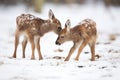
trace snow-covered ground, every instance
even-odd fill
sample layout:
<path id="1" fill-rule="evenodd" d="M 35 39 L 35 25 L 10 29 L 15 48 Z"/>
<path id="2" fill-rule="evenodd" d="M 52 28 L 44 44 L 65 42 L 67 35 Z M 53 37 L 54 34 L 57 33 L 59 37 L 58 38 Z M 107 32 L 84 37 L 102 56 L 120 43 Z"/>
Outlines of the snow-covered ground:
<path id="1" fill-rule="evenodd" d="M 99 4 L 93 5 L 63 5 L 55 4 L 57 5 L 49 4 L 45 4 L 43 7 L 43 11 L 41 14 L 33 12 L 31 9 L 27 9 L 24 5 L 19 5 L 15 6 L 7 7 L 0 6 L 0 80 L 120 80 L 120 21 L 120 9 L 119 7 L 115 8 L 115 7 L 106 8 L 101 4 L 100 6 Z M 72 42 L 67 42 L 60 46 L 55 45 L 55 41 L 57 37 L 57 35 L 52 32 L 51 32 L 47 34 L 43 37 L 41 39 L 41 51 L 44 58 L 44 59 L 39 61 L 38 58 L 37 52 L 35 52 L 35 54 L 36 60 L 30 60 L 31 52 L 30 44 L 27 45 L 26 52 L 26 58 L 22 60 L 22 53 L 21 44 L 18 46 L 17 57 L 16 59 L 10 58 L 12 56 L 14 48 L 14 32 L 16 28 L 16 17 L 22 13 L 30 13 L 41 18 L 46 19 L 48 18 L 48 13 L 49 9 L 52 9 L 55 15 L 61 22 L 63 27 L 66 20 L 70 19 L 72 24 L 71 25 L 73 26 L 77 24 L 82 20 L 86 18 L 90 18 L 97 22 L 98 37 L 96 47 L 96 53 L 101 57 L 95 61 L 91 62 L 90 59 L 91 55 L 89 49 L 87 45 L 81 54 L 79 61 L 74 61 L 74 59 L 77 54 L 77 49 L 71 57 L 70 61 L 66 62 L 64 62 L 64 57 L 66 57 L 69 51 L 73 44 Z M 60 50 L 64 50 L 62 52 L 58 51 Z"/>

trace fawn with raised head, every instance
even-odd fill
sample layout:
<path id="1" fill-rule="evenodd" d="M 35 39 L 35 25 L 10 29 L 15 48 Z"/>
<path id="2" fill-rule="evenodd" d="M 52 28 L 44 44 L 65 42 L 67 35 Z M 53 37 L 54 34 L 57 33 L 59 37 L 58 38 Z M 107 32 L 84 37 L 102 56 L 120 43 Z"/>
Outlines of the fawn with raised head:
<path id="1" fill-rule="evenodd" d="M 48 20 L 44 20 L 40 18 L 34 16 L 30 14 L 22 14 L 16 18 L 17 30 L 16 28 L 15 35 L 15 47 L 13 55 L 14 58 L 16 58 L 17 46 L 18 48 L 19 41 L 19 37 L 22 35 L 24 35 L 24 38 L 22 42 L 22 50 L 23 56 L 21 57 L 25 58 L 25 50 L 28 40 L 30 41 L 32 52 L 31 59 L 35 59 L 34 52 L 36 46 L 38 52 L 39 60 L 42 59 L 43 59 L 40 49 L 40 37 L 41 37 L 46 33 L 50 32 L 51 31 L 56 32 L 54 33 L 59 34 L 59 32 L 60 32 L 62 28 L 61 29 L 61 24 L 59 20 L 56 18 L 55 17 L 51 9 L 50 9 L 48 14 L 49 18 Z"/>
<path id="2" fill-rule="evenodd" d="M 81 53 L 84 47 L 88 44 L 91 50 L 91 60 L 94 61 L 95 59 L 95 46 L 97 35 L 96 24 L 93 20 L 89 19 L 86 19 L 80 22 L 79 24 L 72 28 L 70 28 L 71 24 L 69 19 L 68 19 L 65 24 L 65 28 L 61 30 L 61 31 L 56 41 L 56 44 L 59 45 L 67 41 L 73 41 L 74 45 L 73 46 L 70 50 L 68 55 L 65 59 L 65 61 L 67 61 L 71 58 L 70 57 L 77 47 L 80 46 L 78 50 L 78 53 L 75 59 L 75 60 L 79 60 L 80 53 Z"/>

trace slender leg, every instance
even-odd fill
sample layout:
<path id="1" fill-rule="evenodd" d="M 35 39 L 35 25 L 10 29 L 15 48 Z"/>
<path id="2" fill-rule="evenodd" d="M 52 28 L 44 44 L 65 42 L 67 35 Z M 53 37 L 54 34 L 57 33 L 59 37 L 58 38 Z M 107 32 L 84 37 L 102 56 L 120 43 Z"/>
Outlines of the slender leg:
<path id="1" fill-rule="evenodd" d="M 77 46 L 77 43 L 74 43 L 73 47 L 71 48 L 68 55 L 65 59 L 65 61 L 69 61 L 70 58 L 72 54 L 75 50 Z"/>
<path id="2" fill-rule="evenodd" d="M 16 52 L 18 47 L 19 41 L 19 34 L 20 36 L 19 32 L 16 31 L 15 36 L 15 50 L 14 48 L 13 58 L 16 58 Z"/>
<path id="3" fill-rule="evenodd" d="M 36 45 L 38 53 L 39 59 L 39 60 L 43 59 L 40 48 L 40 38 L 39 36 L 36 40 Z"/>
<path id="4" fill-rule="evenodd" d="M 79 59 L 80 54 L 85 46 L 87 45 L 88 41 L 89 40 L 84 40 L 80 46 L 78 50 L 78 53 L 75 59 L 76 60 L 78 61 Z"/>
<path id="5" fill-rule="evenodd" d="M 27 43 L 27 38 L 25 37 L 23 41 L 22 42 L 22 43 L 23 55 L 22 57 L 25 58 L 25 51 Z"/>
<path id="6" fill-rule="evenodd" d="M 32 50 L 31 60 L 34 60 L 35 59 L 34 52 L 35 48 L 34 37 L 31 37 L 29 38 Z"/>
<path id="7" fill-rule="evenodd" d="M 91 61 L 95 61 L 95 45 L 92 45 L 91 48 Z"/>
<path id="8" fill-rule="evenodd" d="M 95 61 L 95 40 L 94 42 L 90 42 L 89 44 L 91 52 L 91 61 Z"/>

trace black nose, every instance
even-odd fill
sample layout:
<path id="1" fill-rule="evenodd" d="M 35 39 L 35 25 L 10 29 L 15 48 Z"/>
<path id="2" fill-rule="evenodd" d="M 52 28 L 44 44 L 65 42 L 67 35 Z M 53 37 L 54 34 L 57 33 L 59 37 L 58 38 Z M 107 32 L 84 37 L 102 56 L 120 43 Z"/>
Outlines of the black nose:
<path id="1" fill-rule="evenodd" d="M 61 31 L 63 29 L 60 27 L 58 27 L 58 31 Z"/>
<path id="2" fill-rule="evenodd" d="M 60 43 L 56 41 L 55 44 L 58 45 L 62 45 Z"/>
<path id="3" fill-rule="evenodd" d="M 59 44 L 56 40 L 55 44 Z"/>

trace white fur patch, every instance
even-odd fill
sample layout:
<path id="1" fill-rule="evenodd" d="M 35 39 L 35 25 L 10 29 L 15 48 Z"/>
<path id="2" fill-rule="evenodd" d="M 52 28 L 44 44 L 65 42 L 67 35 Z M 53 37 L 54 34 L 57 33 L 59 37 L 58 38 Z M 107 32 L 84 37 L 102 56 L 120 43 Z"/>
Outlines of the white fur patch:
<path id="1" fill-rule="evenodd" d="M 34 27 L 31 28 L 32 31 L 36 31 L 37 29 Z"/>
<path id="2" fill-rule="evenodd" d="M 88 28 L 89 29 L 91 29 L 90 25 Z"/>
<path id="3" fill-rule="evenodd" d="M 29 24 L 30 20 L 31 22 L 32 20 L 38 18 L 30 14 L 23 14 L 17 17 L 17 19 L 18 25 L 22 24 L 26 22 L 26 24 Z"/>
<path id="4" fill-rule="evenodd" d="M 85 21 L 81 21 L 79 24 L 81 25 L 87 23 Z"/>

